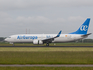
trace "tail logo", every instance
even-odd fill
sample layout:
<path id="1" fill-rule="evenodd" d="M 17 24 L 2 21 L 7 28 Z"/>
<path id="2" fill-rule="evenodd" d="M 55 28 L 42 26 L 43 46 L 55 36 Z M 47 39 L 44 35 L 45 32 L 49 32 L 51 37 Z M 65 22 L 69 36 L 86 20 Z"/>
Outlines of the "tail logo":
<path id="1" fill-rule="evenodd" d="M 88 30 L 88 26 L 86 25 L 82 25 L 81 27 L 80 25 L 80 30 L 83 31 L 87 31 Z"/>

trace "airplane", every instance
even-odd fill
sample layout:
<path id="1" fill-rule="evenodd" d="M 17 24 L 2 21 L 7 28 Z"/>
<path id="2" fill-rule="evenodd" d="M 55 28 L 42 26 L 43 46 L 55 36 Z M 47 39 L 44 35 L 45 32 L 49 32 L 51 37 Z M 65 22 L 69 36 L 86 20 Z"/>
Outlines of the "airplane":
<path id="1" fill-rule="evenodd" d="M 42 44 L 46 43 L 46 46 L 49 46 L 49 43 L 58 43 L 67 42 L 76 41 L 87 37 L 91 34 L 93 33 L 88 33 L 87 35 L 88 27 L 89 29 L 90 18 L 87 18 L 85 22 L 81 25 L 77 31 L 66 34 L 61 34 L 62 30 L 57 34 L 22 34 L 12 35 L 6 38 L 5 41 L 6 41 L 13 44 L 16 43 L 29 43 L 38 44 Z"/>

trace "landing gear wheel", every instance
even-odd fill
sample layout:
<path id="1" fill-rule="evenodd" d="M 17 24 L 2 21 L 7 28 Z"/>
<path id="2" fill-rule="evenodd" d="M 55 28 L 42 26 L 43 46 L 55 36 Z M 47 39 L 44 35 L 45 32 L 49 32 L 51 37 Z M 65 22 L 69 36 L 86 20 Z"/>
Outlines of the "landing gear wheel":
<path id="1" fill-rule="evenodd" d="M 46 43 L 46 46 L 49 46 L 49 43 Z"/>
<path id="2" fill-rule="evenodd" d="M 14 47 L 14 42 L 13 45 Z"/>

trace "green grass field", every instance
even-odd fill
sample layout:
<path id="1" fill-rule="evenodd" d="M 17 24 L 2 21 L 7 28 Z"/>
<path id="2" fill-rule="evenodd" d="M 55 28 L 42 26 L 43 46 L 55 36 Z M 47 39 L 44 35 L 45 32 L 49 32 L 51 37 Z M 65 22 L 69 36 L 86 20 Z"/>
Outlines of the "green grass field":
<path id="1" fill-rule="evenodd" d="M 93 70 L 93 67 L 0 67 L 0 70 Z"/>
<path id="2" fill-rule="evenodd" d="M 0 47 L 0 64 L 93 64 L 93 48 L 91 47 Z"/>
<path id="3" fill-rule="evenodd" d="M 39 52 L 50 51 L 72 51 L 70 52 L 75 51 L 93 51 L 93 47 L 0 47 L 0 51 L 4 51 L 2 52 L 7 51 L 11 51 L 15 52 L 19 51 L 22 52 L 20 51 L 25 52 L 33 52 L 31 51 L 35 52 Z"/>
<path id="4" fill-rule="evenodd" d="M 93 48 L 91 47 L 0 47 L 0 64 L 93 64 Z M 93 67 L 0 67 L 0 70 L 93 70 Z"/>
<path id="5" fill-rule="evenodd" d="M 86 52 L 82 51 L 84 52 L 80 51 L 82 52 L 79 51 L 75 52 L 71 51 L 73 52 L 69 51 L 52 51 L 42 52 L 44 51 L 40 52 L 17 52 L 19 51 L 15 52 L 11 51 L 12 52 L 6 51 L 0 51 L 0 64 L 93 64 L 93 51 L 89 51 L 88 53 L 88 51 Z"/>

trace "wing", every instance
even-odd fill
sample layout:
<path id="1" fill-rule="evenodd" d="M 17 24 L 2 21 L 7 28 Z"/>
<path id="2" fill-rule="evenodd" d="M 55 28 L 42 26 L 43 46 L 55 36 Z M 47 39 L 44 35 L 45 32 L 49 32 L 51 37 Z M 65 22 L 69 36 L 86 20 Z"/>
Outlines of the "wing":
<path id="1" fill-rule="evenodd" d="M 45 43 L 51 43 L 55 38 L 59 37 L 62 31 L 60 31 L 57 36 L 50 38 L 42 40 L 44 44 Z"/>

